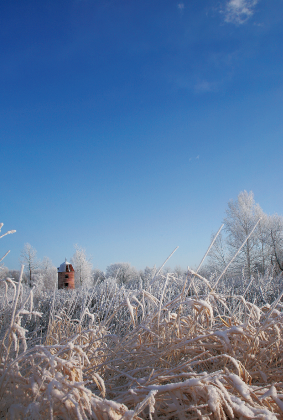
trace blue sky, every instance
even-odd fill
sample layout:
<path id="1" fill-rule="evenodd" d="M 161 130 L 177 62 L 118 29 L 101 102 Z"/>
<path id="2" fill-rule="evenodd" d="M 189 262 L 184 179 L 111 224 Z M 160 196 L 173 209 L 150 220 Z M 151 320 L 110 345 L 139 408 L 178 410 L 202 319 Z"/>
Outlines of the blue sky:
<path id="1" fill-rule="evenodd" d="M 256 199 L 265 212 L 283 214 L 282 176 L 283 138 L 282 98 L 283 50 L 282 0 L 206 0 L 202 1 L 144 0 L 59 0 L 14 0 L 0 4 L 0 151 L 1 191 L 0 214 L 5 230 L 16 229 L 17 233 L 1 239 L 1 253 L 12 249 L 4 263 L 10 268 L 18 268 L 20 252 L 27 241 L 37 250 L 39 258 L 50 257 L 56 266 L 74 253 L 74 244 L 80 244 L 92 258 L 93 265 L 104 270 L 111 263 L 125 261 L 139 268 L 161 264 L 175 247 L 180 246 L 168 265 L 185 267 L 198 265 L 209 244 L 211 234 L 220 227 L 229 198 L 235 200 L 241 190 L 253 191 Z"/>

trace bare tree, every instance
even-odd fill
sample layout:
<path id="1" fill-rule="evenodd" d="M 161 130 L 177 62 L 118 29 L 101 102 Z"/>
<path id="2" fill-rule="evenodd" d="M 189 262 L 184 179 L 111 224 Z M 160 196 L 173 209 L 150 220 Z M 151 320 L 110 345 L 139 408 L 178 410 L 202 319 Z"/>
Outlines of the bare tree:
<path id="1" fill-rule="evenodd" d="M 25 265 L 25 270 L 27 271 L 28 275 L 28 282 L 30 287 L 32 287 L 32 277 L 35 272 L 39 267 L 40 264 L 36 257 L 37 251 L 28 243 L 26 243 L 21 253 L 21 257 L 20 262 Z"/>

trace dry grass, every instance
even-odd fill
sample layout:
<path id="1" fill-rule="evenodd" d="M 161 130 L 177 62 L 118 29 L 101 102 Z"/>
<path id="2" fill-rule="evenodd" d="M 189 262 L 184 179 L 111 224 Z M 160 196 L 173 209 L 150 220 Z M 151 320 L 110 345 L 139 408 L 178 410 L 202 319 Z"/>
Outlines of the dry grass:
<path id="1" fill-rule="evenodd" d="M 205 296 L 188 296 L 188 288 L 185 284 L 180 294 L 172 300 L 164 301 L 166 285 L 172 280 L 168 275 L 158 298 L 145 290 L 126 296 L 114 313 L 111 312 L 114 296 L 109 304 L 106 318 L 98 322 L 86 306 L 81 320 L 71 320 L 64 311 L 51 317 L 47 334 L 43 343 L 39 345 L 29 345 L 25 338 L 25 331 L 21 325 L 23 316 L 41 316 L 32 309 L 32 296 L 19 305 L 21 286 L 9 283 L 15 290 L 10 324 L 1 342 L 0 391 L 0 417 L 11 419 L 141 419 L 153 418 L 170 419 L 274 419 L 283 418 L 283 341 L 283 315 L 280 304 L 280 298 L 270 307 L 259 308 L 240 296 L 225 296 L 217 294 L 212 290 Z M 116 334 L 110 333 L 113 329 L 113 322 L 118 323 L 120 318 L 124 328 L 116 328 Z M 195 289 L 191 277 L 190 294 Z"/>

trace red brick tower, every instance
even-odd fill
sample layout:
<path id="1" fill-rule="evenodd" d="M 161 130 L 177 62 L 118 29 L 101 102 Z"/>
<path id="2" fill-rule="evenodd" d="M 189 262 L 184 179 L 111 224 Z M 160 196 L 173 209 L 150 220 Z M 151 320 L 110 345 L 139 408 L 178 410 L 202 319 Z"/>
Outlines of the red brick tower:
<path id="1" fill-rule="evenodd" d="M 65 262 L 61 264 L 59 268 L 58 269 L 58 289 L 75 289 L 75 272 L 72 265 L 65 259 Z"/>

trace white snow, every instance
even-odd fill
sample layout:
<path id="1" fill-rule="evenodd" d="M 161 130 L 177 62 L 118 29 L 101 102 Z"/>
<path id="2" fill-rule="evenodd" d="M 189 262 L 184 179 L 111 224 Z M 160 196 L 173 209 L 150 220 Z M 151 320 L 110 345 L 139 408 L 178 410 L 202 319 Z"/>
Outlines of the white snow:
<path id="1" fill-rule="evenodd" d="M 62 263 L 58 269 L 58 272 L 66 272 L 66 266 L 71 264 L 66 260 L 64 260 L 66 261 Z"/>

